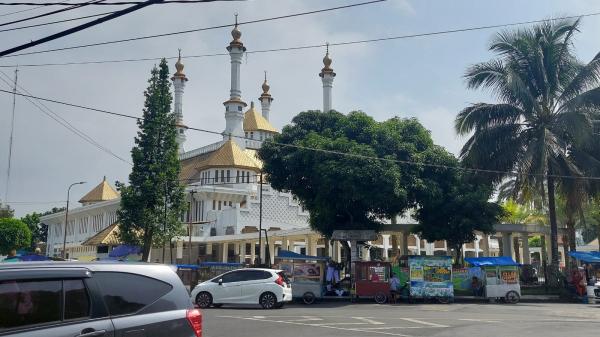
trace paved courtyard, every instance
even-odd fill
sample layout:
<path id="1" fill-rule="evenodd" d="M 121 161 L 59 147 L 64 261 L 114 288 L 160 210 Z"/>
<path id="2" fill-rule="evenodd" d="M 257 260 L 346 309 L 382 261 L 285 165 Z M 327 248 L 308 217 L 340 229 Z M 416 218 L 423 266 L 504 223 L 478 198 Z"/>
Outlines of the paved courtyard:
<path id="1" fill-rule="evenodd" d="M 282 309 L 274 310 L 263 310 L 256 307 L 228 307 L 204 310 L 204 337 L 317 337 L 340 336 L 348 337 L 405 336 L 415 337 L 420 336 L 541 336 L 545 337 L 584 336 L 596 336 L 600 330 L 600 305 L 529 303 L 522 303 L 515 305 L 476 303 L 457 303 L 446 305 L 437 304 L 393 305 L 379 305 L 367 303 L 350 304 L 338 302 L 317 304 L 310 306 L 291 304 Z"/>

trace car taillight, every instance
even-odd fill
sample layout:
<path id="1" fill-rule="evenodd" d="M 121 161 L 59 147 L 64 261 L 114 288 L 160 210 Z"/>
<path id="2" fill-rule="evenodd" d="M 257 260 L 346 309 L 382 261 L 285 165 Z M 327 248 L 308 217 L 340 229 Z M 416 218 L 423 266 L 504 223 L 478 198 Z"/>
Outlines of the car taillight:
<path id="1" fill-rule="evenodd" d="M 196 337 L 202 337 L 202 315 L 199 309 L 188 309 L 186 313 L 186 317 L 191 326 L 195 333 Z"/>
<path id="2" fill-rule="evenodd" d="M 283 287 L 284 285 L 284 278 L 283 280 L 282 276 L 278 275 L 278 277 L 275 281 L 275 283 Z"/>

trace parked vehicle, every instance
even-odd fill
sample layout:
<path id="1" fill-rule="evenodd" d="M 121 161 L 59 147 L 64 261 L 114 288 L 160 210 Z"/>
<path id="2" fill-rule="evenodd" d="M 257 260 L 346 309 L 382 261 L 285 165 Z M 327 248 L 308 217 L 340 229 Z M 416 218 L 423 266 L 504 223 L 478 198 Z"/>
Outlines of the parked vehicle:
<path id="1" fill-rule="evenodd" d="M 211 306 L 218 307 L 224 304 L 259 304 L 265 309 L 280 308 L 287 302 L 292 301 L 292 290 L 291 285 L 287 277 L 283 271 L 279 270 L 256 268 L 249 268 L 245 269 L 239 269 L 222 274 L 212 279 L 199 284 L 192 290 L 191 297 L 196 304 L 202 308 L 206 308 Z"/>
<path id="2" fill-rule="evenodd" d="M 23 337 L 75 337 L 143 336 L 202 337 L 202 317 L 199 310 L 195 309 L 183 284 L 172 268 L 164 265 L 124 263 L 38 262 L 0 264 L 0 336 Z"/>

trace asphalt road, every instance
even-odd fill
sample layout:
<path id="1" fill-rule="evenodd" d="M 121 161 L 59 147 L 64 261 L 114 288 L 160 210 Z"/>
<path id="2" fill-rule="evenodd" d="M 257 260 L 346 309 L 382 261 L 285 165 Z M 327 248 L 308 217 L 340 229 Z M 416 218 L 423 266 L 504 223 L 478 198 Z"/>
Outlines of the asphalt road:
<path id="1" fill-rule="evenodd" d="M 225 306 L 219 309 L 204 309 L 204 337 L 327 337 L 331 336 L 358 337 L 404 336 L 408 337 L 427 336 L 469 336 L 478 337 L 501 336 L 541 336 L 545 337 L 584 336 L 598 336 L 600 329 L 600 305 L 532 303 L 520 303 L 516 305 L 480 303 L 426 304 L 414 304 L 380 305 L 368 303 L 351 304 L 339 302 L 335 303 L 317 303 L 311 306 L 299 304 L 288 304 L 283 309 L 263 310 L 257 307 L 243 307 Z"/>

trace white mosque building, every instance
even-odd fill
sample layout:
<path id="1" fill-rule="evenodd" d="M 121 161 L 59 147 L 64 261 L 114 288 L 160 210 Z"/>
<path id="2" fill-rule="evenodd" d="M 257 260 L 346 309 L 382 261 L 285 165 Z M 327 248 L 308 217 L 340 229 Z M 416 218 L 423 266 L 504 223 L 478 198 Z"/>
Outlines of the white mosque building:
<path id="1" fill-rule="evenodd" d="M 179 145 L 181 168 L 180 179 L 186 183 L 186 196 L 191 208 L 182 218 L 184 223 L 190 223 L 193 260 L 230 259 L 233 254 L 225 249 L 212 249 L 212 245 L 204 244 L 206 238 L 248 233 L 258 233 L 259 226 L 268 231 L 308 229 L 308 214 L 291 194 L 273 190 L 267 183 L 262 184 L 262 218 L 261 222 L 260 183 L 261 162 L 257 157 L 257 151 L 263 142 L 279 132 L 268 120 L 273 98 L 265 75 L 260 96 L 260 112 L 253 103 L 249 106 L 242 98 L 241 85 L 241 70 L 242 58 L 246 48 L 241 39 L 241 33 L 237 23 L 231 33 L 233 39 L 227 47 L 231 61 L 231 87 L 228 98 L 224 103 L 226 124 L 222 140 L 205 146 L 185 151 L 189 146 L 185 142 L 186 127 L 183 120 L 183 100 L 185 84 L 188 80 L 180 57 L 175 65 L 176 71 L 172 78 L 174 93 L 173 108 L 177 118 L 177 141 Z M 116 213 L 120 202 L 119 195 L 105 179 L 80 200 L 81 207 L 70 209 L 66 231 L 66 254 L 72 258 L 92 258 L 106 254 L 111 247 L 119 244 L 115 233 L 118 229 Z M 61 212 L 42 217 L 42 222 L 49 226 L 47 255 L 61 255 L 63 248 L 65 213 Z M 323 82 L 324 108 L 330 111 L 332 82 L 335 75 L 330 67 L 331 61 L 328 52 L 324 59 L 325 66 L 320 74 Z M 186 256 L 189 237 L 174 240 L 174 248 L 167 250 L 167 261 L 171 251 L 182 259 L 184 244 Z M 153 249 L 151 259 L 162 258 L 161 248 Z M 247 246 L 248 259 L 256 253 Z M 240 255 L 238 246 L 235 255 Z"/>

